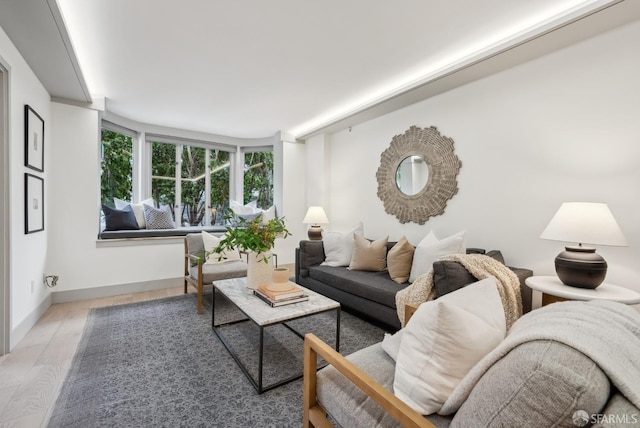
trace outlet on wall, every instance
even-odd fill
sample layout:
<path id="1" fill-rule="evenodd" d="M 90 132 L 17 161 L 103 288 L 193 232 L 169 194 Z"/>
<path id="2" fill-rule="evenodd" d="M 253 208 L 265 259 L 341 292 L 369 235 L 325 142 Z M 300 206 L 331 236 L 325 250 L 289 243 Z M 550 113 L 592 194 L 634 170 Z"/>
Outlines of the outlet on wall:
<path id="1" fill-rule="evenodd" d="M 31 294 L 33 294 L 35 289 L 35 280 L 32 279 L 31 282 Z"/>

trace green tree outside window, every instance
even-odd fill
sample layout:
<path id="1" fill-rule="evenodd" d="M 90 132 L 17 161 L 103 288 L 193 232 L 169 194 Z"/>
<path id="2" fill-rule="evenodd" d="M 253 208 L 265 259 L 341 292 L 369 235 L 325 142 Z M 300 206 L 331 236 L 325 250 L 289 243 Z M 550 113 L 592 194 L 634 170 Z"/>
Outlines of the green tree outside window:
<path id="1" fill-rule="evenodd" d="M 273 205 L 273 152 L 259 152 L 245 153 L 244 170 L 245 170 L 244 179 L 244 203 L 246 204 L 256 199 L 258 208 L 267 209 Z"/>
<path id="2" fill-rule="evenodd" d="M 130 201 L 132 194 L 133 158 L 132 154 L 133 150 L 133 137 L 106 129 L 102 129 L 101 138 L 101 203 L 110 207 L 115 207 L 113 197 L 124 200 Z"/>

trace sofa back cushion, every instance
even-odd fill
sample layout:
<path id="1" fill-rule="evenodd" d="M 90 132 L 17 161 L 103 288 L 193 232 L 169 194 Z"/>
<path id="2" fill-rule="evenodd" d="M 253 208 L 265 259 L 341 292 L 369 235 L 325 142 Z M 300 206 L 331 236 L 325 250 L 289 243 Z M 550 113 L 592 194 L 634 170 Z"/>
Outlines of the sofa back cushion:
<path id="1" fill-rule="evenodd" d="M 296 253 L 297 258 L 296 259 L 297 264 L 296 269 L 299 269 L 300 276 L 305 277 L 309 277 L 309 267 L 318 266 L 325 260 L 325 257 L 323 241 L 319 240 L 302 240 L 299 244 L 299 249 Z"/>

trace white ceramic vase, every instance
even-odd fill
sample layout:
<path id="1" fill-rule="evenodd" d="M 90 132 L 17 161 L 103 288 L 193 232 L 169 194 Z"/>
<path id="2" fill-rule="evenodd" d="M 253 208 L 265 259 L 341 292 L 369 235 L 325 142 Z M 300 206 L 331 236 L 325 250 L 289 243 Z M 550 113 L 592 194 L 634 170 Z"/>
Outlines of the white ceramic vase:
<path id="1" fill-rule="evenodd" d="M 271 253 L 261 253 L 249 252 L 248 255 L 247 278 L 247 287 L 251 289 L 256 289 L 261 284 L 270 285 L 271 283 L 273 264 L 273 257 Z"/>

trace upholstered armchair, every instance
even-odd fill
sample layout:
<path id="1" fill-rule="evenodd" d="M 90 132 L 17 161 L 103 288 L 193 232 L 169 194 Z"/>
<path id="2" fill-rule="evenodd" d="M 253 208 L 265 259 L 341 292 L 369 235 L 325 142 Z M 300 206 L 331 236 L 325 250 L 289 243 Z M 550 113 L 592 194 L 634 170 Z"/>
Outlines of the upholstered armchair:
<path id="1" fill-rule="evenodd" d="M 204 243 L 201 233 L 192 233 L 186 235 L 184 241 L 184 292 L 187 293 L 188 285 L 193 286 L 197 291 L 197 310 L 200 315 L 202 312 L 203 293 L 205 284 L 210 285 L 213 281 L 234 278 L 243 277 L 247 275 L 247 262 L 240 260 L 214 264 L 206 263 Z"/>

